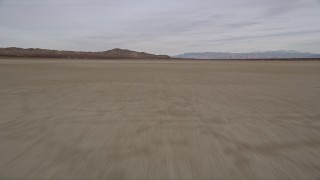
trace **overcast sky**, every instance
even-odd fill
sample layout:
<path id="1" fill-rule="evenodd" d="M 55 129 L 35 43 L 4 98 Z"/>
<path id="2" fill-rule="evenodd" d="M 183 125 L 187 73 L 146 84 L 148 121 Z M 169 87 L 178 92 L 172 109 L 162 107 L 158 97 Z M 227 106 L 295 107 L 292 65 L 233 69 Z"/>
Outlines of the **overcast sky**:
<path id="1" fill-rule="evenodd" d="M 188 52 L 220 51 L 225 52 L 243 52 L 281 50 L 293 50 L 320 53 L 320 0 L 0 0 L 0 47 L 31 47 L 72 50 L 101 51 L 116 48 L 122 48 L 152 53 L 173 55 Z"/>

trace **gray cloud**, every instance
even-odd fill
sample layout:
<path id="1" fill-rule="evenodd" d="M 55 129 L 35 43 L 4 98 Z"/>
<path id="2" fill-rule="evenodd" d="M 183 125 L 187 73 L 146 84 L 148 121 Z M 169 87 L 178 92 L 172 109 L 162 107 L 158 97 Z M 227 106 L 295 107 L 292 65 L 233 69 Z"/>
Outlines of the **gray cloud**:
<path id="1" fill-rule="evenodd" d="M 320 18 L 320 11 L 319 0 L 270 0 L 266 1 L 256 0 L 168 0 L 139 0 L 135 1 L 127 0 L 54 0 L 0 0 L 0 46 L 38 47 L 56 49 L 85 50 L 93 51 L 104 50 L 116 47 L 125 48 L 161 54 L 176 54 L 191 51 L 232 51 L 239 52 L 246 51 L 287 49 L 292 48 L 296 50 L 316 52 L 320 53 L 320 49 L 312 46 L 319 44 L 320 40 L 314 37 L 319 35 L 320 26 L 318 22 Z"/>
<path id="2" fill-rule="evenodd" d="M 235 23 L 225 24 L 224 27 L 231 28 L 240 28 L 254 25 L 261 24 L 258 22 L 237 22 L 239 23 Z"/>
<path id="3" fill-rule="evenodd" d="M 315 29 L 317 30 L 309 30 L 301 31 L 283 32 L 270 34 L 254 35 L 242 36 L 236 37 L 224 38 L 207 41 L 210 42 L 236 42 L 244 40 L 258 39 L 274 37 L 290 37 L 300 35 L 318 34 L 319 34 L 320 37 L 320 29 Z"/>

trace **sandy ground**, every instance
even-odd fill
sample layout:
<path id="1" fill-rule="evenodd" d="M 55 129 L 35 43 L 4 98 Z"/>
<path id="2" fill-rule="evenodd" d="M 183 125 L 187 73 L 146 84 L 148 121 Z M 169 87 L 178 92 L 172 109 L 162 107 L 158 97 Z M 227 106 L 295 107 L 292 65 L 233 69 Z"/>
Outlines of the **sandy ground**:
<path id="1" fill-rule="evenodd" d="M 1 59 L 0 64 L 0 178 L 30 178 L 95 179 L 99 178 L 120 179 L 208 179 L 212 178 L 235 179 L 320 179 L 320 62 L 259 62 L 159 61 L 109 61 L 85 60 L 81 61 L 51 60 L 33 60 Z"/>

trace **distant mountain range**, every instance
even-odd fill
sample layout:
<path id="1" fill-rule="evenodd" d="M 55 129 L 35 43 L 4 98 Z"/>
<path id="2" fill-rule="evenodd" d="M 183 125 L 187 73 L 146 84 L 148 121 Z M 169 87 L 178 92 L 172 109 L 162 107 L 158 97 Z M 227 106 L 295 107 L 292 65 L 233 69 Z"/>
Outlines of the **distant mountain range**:
<path id="1" fill-rule="evenodd" d="M 174 56 L 172 57 L 176 58 L 197 59 L 280 59 L 289 58 L 287 59 L 296 58 L 320 58 L 320 54 L 307 53 L 295 51 L 268 51 L 266 52 L 258 52 L 240 53 L 220 52 L 211 52 L 191 53 L 187 53 Z"/>
<path id="2" fill-rule="evenodd" d="M 0 48 L 0 56 L 9 57 L 28 57 L 51 58 L 59 58 L 82 59 L 169 59 L 172 57 L 165 55 L 158 55 L 150 54 L 143 52 L 139 52 L 122 49 L 117 48 L 115 49 L 99 52 L 94 52 L 72 51 L 63 51 L 33 48 L 26 49 L 14 47 L 9 47 L 11 48 Z"/>
<path id="3" fill-rule="evenodd" d="M 191 53 L 187 53 L 170 57 L 166 55 L 156 55 L 143 52 L 140 52 L 117 48 L 110 50 L 98 52 L 72 51 L 64 51 L 44 49 L 34 48 L 28 48 L 28 49 L 13 47 L 7 48 L 0 48 L 0 57 L 26 57 L 49 58 L 58 58 L 81 59 L 171 59 L 175 58 L 179 59 L 240 59 L 238 60 L 245 59 L 266 59 L 264 60 L 273 59 L 305 59 L 320 58 L 320 54 L 307 53 L 303 52 L 293 51 L 277 51 L 257 52 L 241 53 L 219 52 L 209 52 Z"/>

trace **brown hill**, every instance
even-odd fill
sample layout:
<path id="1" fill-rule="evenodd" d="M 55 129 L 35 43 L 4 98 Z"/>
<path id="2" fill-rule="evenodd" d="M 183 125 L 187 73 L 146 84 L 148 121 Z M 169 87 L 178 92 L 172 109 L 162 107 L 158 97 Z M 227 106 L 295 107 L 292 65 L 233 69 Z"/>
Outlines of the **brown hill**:
<path id="1" fill-rule="evenodd" d="M 150 54 L 143 52 L 139 52 L 121 49 L 118 48 L 106 51 L 100 52 L 95 52 L 73 51 L 63 51 L 53 50 L 34 48 L 25 49 L 21 48 L 11 47 L 9 48 L 0 48 L 0 56 L 11 57 L 28 57 L 51 58 L 63 58 L 86 59 L 139 59 L 170 59 L 170 56 L 164 55 L 158 55 Z"/>

